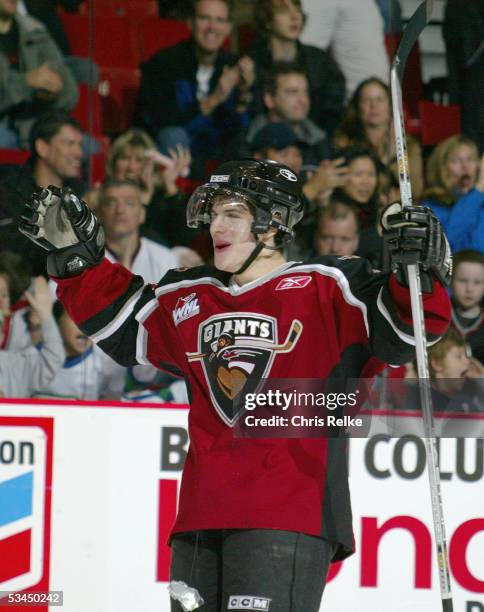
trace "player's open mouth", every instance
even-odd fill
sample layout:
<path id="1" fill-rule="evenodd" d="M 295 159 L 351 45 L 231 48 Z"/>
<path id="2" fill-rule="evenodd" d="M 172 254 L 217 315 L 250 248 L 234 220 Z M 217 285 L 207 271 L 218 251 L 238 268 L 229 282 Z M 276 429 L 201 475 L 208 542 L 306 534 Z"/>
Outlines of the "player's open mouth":
<path id="1" fill-rule="evenodd" d="M 222 252 L 232 245 L 229 244 L 231 243 L 219 242 L 221 243 L 215 243 L 214 247 L 216 252 Z"/>

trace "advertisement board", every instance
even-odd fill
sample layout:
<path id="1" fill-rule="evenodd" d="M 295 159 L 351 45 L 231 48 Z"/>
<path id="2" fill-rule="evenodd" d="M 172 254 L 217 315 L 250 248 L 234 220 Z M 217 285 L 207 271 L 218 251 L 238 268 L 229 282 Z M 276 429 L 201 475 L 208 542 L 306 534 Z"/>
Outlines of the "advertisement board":
<path id="1" fill-rule="evenodd" d="M 131 612 L 135 610 L 169 611 L 167 587 L 170 554 L 166 541 L 175 516 L 181 470 L 188 446 L 186 407 L 154 405 L 36 401 L 31 403 L 6 400 L 0 404 L 0 591 L 63 591 L 63 609 L 67 612 Z M 424 445 L 416 435 L 392 438 L 378 432 L 367 439 L 351 439 L 349 453 L 349 472 L 357 553 L 344 562 L 332 566 L 324 597 L 324 612 L 346 612 L 355 608 L 363 612 L 439 611 L 440 602 Z M 483 445 L 481 439 L 440 439 L 443 502 L 446 521 L 455 612 L 484 612 L 484 510 Z"/>

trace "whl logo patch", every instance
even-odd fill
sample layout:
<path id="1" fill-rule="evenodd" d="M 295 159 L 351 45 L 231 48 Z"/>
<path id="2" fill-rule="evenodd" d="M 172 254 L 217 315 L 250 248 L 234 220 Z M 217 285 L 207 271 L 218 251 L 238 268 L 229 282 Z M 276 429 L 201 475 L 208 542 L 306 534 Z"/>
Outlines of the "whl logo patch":
<path id="1" fill-rule="evenodd" d="M 200 313 L 200 308 L 196 294 L 197 293 L 193 293 L 185 297 L 178 298 L 175 308 L 173 311 L 173 318 L 176 326 L 187 319 Z"/>
<path id="2" fill-rule="evenodd" d="M 298 289 L 306 287 L 311 281 L 311 276 L 307 275 L 302 276 L 294 276 L 283 278 L 277 285 L 275 289 L 277 291 L 289 289 Z"/>
<path id="3" fill-rule="evenodd" d="M 262 597 L 252 596 L 229 596 L 228 607 L 229 610 L 237 610 L 268 611 L 270 610 L 270 605 L 271 599 Z"/>

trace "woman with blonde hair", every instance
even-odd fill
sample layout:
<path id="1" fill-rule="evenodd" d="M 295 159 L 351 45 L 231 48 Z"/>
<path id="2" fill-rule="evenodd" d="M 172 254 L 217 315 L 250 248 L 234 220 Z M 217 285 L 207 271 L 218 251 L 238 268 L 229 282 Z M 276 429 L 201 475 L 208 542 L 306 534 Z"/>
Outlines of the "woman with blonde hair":
<path id="1" fill-rule="evenodd" d="M 190 165 L 191 160 L 189 151 L 178 145 L 177 150 L 170 151 L 170 157 L 166 158 L 158 153 L 155 143 L 146 131 L 138 129 L 131 129 L 118 137 L 111 145 L 106 162 L 106 174 L 108 178 L 119 180 L 129 179 L 140 183 L 143 189 L 143 204 L 149 205 L 156 191 L 161 188 L 167 196 L 172 196 L 178 193 L 176 181 L 178 177 L 183 175 Z M 164 164 L 164 171 L 159 172 L 157 166 Z"/>
<path id="2" fill-rule="evenodd" d="M 345 148 L 351 146 L 356 146 L 370 149 L 373 154 L 398 177 L 397 163 L 392 118 L 391 96 L 389 88 L 384 82 L 374 76 L 360 83 L 349 102 L 341 122 L 335 134 L 334 143 L 337 148 Z M 407 142 L 413 198 L 418 199 L 423 190 L 423 164 L 421 147 L 417 140 L 409 136 Z"/>
<path id="3" fill-rule="evenodd" d="M 159 153 L 153 140 L 145 131 L 138 129 L 131 129 L 118 137 L 111 145 L 106 163 L 106 178 L 116 180 L 130 180 L 140 184 L 142 191 L 142 202 L 146 207 L 146 220 L 141 229 L 142 236 L 171 247 L 176 247 L 180 263 L 187 266 L 198 265 L 202 261 L 194 251 L 184 248 L 195 236 L 195 232 L 185 226 L 185 213 L 187 198 L 180 190 L 177 184 L 177 178 L 187 176 L 191 161 L 190 151 L 179 145 L 169 151 L 169 157 Z"/>
<path id="4" fill-rule="evenodd" d="M 484 252 L 484 157 L 479 162 L 479 154 L 475 142 L 463 135 L 456 135 L 445 140 L 437 145 L 428 159 L 426 172 L 427 186 L 422 197 L 422 203 L 433 210 L 443 225 L 453 251 L 465 249 L 476 249 Z"/>

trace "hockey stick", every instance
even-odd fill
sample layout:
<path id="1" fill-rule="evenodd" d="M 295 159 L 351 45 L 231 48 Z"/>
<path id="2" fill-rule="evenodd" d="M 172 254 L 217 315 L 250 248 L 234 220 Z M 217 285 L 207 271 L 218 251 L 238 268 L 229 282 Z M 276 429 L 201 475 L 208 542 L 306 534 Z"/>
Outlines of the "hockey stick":
<path id="1" fill-rule="evenodd" d="M 420 396 L 423 420 L 428 472 L 430 487 L 434 532 L 437 551 L 438 569 L 443 612 L 452 612 L 453 607 L 450 583 L 449 565 L 443 513 L 437 445 L 434 426 L 432 399 L 428 382 L 429 374 L 423 307 L 419 269 L 417 265 L 409 265 L 408 270 L 414 337 L 415 337 Z M 402 101 L 402 83 L 406 61 L 410 52 L 431 17 L 433 0 L 424 0 L 415 11 L 406 27 L 392 62 L 391 71 L 391 85 L 394 126 L 401 198 L 403 207 L 409 207 L 413 205 L 412 199 Z"/>
<path id="2" fill-rule="evenodd" d="M 277 353 L 281 353 L 290 352 L 293 348 L 299 337 L 303 326 L 298 320 L 294 320 L 288 333 L 284 344 L 274 345 L 265 342 L 265 346 Z M 188 362 L 200 360 L 207 356 L 207 353 L 186 353 Z"/>

